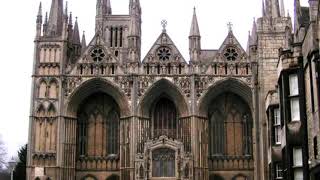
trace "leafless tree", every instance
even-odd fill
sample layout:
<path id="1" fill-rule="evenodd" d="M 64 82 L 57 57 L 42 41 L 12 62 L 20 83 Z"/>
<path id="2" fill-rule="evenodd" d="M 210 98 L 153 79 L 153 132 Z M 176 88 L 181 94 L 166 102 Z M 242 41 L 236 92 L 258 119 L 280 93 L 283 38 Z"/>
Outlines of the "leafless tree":
<path id="1" fill-rule="evenodd" d="M 1 138 L 1 135 L 0 137 L 0 169 L 6 165 L 6 157 L 7 153 L 5 145 Z"/>

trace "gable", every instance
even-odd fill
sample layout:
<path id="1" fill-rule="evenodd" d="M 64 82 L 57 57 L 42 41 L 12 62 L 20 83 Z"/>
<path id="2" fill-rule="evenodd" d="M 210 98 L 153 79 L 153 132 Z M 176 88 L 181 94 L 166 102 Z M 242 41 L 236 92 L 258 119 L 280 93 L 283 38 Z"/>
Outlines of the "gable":
<path id="1" fill-rule="evenodd" d="M 69 70 L 71 74 L 77 74 L 77 70 L 78 70 L 80 66 L 85 69 L 91 68 L 92 66 L 96 67 L 98 66 L 103 67 L 105 66 L 117 64 L 119 62 L 118 57 L 120 53 L 118 51 L 118 56 L 111 51 L 107 46 L 104 41 L 102 37 L 97 33 L 90 42 L 88 46 L 86 48 L 83 54 L 81 55 L 73 66 L 69 65 L 68 70 Z"/>
<path id="2" fill-rule="evenodd" d="M 158 38 L 143 60 L 142 63 L 186 63 L 185 59 L 183 57 L 178 49 L 167 33 L 163 31 Z"/>
<path id="3" fill-rule="evenodd" d="M 246 61 L 248 60 L 248 56 L 246 52 L 240 44 L 239 42 L 234 35 L 232 31 L 229 31 L 228 35 L 227 36 L 222 44 L 218 50 L 218 51 L 214 59 L 219 59 L 227 61 Z"/>

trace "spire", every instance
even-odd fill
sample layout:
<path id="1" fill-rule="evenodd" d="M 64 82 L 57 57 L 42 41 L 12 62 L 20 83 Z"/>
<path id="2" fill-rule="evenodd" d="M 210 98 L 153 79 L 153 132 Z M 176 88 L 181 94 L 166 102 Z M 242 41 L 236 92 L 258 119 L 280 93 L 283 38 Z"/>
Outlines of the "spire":
<path id="1" fill-rule="evenodd" d="M 64 17 L 64 23 L 68 23 L 68 2 L 67 0 L 65 4 Z"/>
<path id="2" fill-rule="evenodd" d="M 189 40 L 189 51 L 190 59 L 192 63 L 196 63 L 196 62 L 200 61 L 201 47 L 201 38 L 198 23 L 196 13 L 196 8 L 194 8 L 193 13 L 193 17 L 190 31 Z"/>
<path id="3" fill-rule="evenodd" d="M 248 36 L 247 45 L 247 49 L 246 50 L 248 54 L 250 52 L 251 40 L 251 35 L 250 31 L 248 31 Z"/>
<path id="4" fill-rule="evenodd" d="M 194 7 L 193 17 L 190 31 L 190 35 L 188 36 L 200 36 L 199 25 L 198 27 L 198 22 L 196 14 L 196 8 Z"/>
<path id="5" fill-rule="evenodd" d="M 285 9 L 284 0 L 281 0 L 281 9 L 280 13 L 281 17 L 285 17 L 286 15 Z"/>
<path id="6" fill-rule="evenodd" d="M 74 28 L 72 40 L 73 44 L 80 45 L 80 36 L 78 24 L 78 20 L 76 16 L 76 18 Z"/>
<path id="7" fill-rule="evenodd" d="M 42 3 L 40 2 L 37 16 L 37 22 L 36 20 L 37 24 L 42 24 Z"/>
<path id="8" fill-rule="evenodd" d="M 49 18 L 48 25 L 48 30 L 47 34 L 51 36 L 54 36 L 61 35 L 62 31 L 63 23 L 63 0 L 52 0 L 52 1 Z"/>
<path id="9" fill-rule="evenodd" d="M 81 43 L 81 54 L 83 54 L 86 49 L 87 45 L 86 44 L 85 31 L 83 31 L 83 33 Z"/>
<path id="10" fill-rule="evenodd" d="M 42 22 L 42 6 L 41 1 L 39 7 L 39 8 L 37 16 L 36 25 L 36 37 L 40 37 L 41 36 Z"/>
<path id="11" fill-rule="evenodd" d="M 253 21 L 252 31 L 251 32 L 250 46 L 255 45 L 257 45 L 257 27 L 255 19 Z"/>
<path id="12" fill-rule="evenodd" d="M 266 16 L 271 17 L 278 17 L 280 16 L 280 12 L 279 1 L 277 0 L 266 0 L 265 5 Z"/>

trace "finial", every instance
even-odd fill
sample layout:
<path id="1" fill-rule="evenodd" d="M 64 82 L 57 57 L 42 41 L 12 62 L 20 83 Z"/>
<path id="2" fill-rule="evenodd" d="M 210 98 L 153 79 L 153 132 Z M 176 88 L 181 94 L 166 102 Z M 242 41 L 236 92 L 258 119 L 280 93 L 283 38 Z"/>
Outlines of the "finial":
<path id="1" fill-rule="evenodd" d="M 162 20 L 161 23 L 161 24 L 163 28 L 164 33 L 166 30 L 167 25 L 167 21 L 166 20 Z"/>
<path id="2" fill-rule="evenodd" d="M 232 30 L 233 24 L 230 22 L 227 24 L 229 32 L 233 31 Z"/>

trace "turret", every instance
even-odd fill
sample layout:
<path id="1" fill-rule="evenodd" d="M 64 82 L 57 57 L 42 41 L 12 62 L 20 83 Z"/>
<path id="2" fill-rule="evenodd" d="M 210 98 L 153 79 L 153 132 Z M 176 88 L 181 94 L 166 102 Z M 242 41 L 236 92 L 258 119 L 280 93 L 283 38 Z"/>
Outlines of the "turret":
<path id="1" fill-rule="evenodd" d="M 62 34 L 63 22 L 63 0 L 52 0 L 52 1 L 49 18 L 47 26 L 47 31 L 46 35 L 49 36 L 59 36 Z"/>
<path id="2" fill-rule="evenodd" d="M 132 15 L 140 17 L 141 15 L 141 10 L 140 1 L 138 0 L 130 0 L 129 7 L 129 13 L 132 17 Z"/>
<path id="3" fill-rule="evenodd" d="M 194 7 L 193 17 L 192 21 L 191 26 L 189 37 L 189 55 L 190 53 L 191 62 L 195 62 L 200 60 L 201 46 L 201 38 L 199 29 L 198 22 L 196 14 L 196 10 Z"/>
<path id="4" fill-rule="evenodd" d="M 102 17 L 106 15 L 111 15 L 112 13 L 111 3 L 110 0 L 97 0 L 96 11 L 97 11 L 96 13 L 97 17 Z"/>
<path id="5" fill-rule="evenodd" d="M 37 15 L 36 26 L 36 37 L 40 37 L 41 36 L 42 24 L 42 17 L 43 19 L 42 14 L 42 5 L 40 1 L 38 13 Z"/>
<path id="6" fill-rule="evenodd" d="M 138 19 L 134 16 L 132 16 L 130 22 L 128 38 L 129 57 L 130 61 L 135 61 L 140 60 L 140 49 L 141 45 L 140 30 L 140 24 Z"/>

